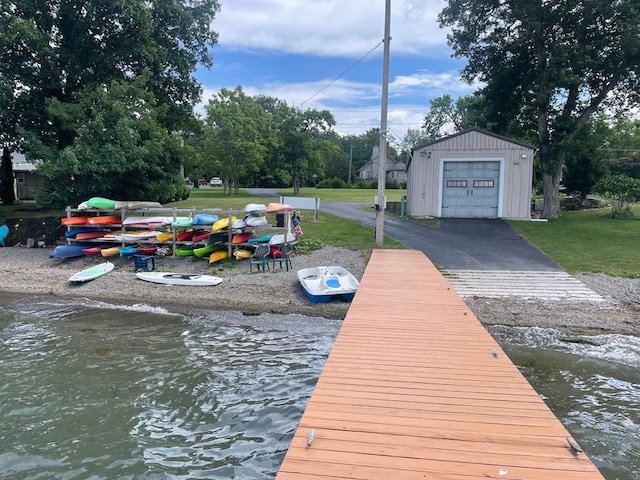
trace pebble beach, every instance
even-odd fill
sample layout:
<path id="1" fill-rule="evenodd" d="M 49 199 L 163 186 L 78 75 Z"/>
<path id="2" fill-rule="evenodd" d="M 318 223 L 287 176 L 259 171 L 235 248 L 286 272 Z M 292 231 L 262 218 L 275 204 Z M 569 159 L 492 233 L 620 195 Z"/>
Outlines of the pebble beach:
<path id="1" fill-rule="evenodd" d="M 277 266 L 264 272 L 250 272 L 248 260 L 211 265 L 206 260 L 192 258 L 160 257 L 156 258 L 156 270 L 178 273 L 195 273 L 223 277 L 223 283 L 213 287 L 196 287 L 153 284 L 137 279 L 133 271 L 133 259 L 113 257 L 114 271 L 105 276 L 83 284 L 69 284 L 68 278 L 76 272 L 106 260 L 101 257 L 83 257 L 67 259 L 49 258 L 51 248 L 34 248 L 16 247 L 0 248 L 0 265 L 4 273 L 0 278 L 0 305 L 6 305 L 13 298 L 28 296 L 45 297 L 71 297 L 100 301 L 117 305 L 129 305 L 140 304 L 164 308 L 170 312 L 188 315 L 200 314 L 213 310 L 234 310 L 249 315 L 264 313 L 295 314 L 333 319 L 344 319 L 350 303 L 335 301 L 314 305 L 305 296 L 296 277 L 296 270 L 321 265 L 341 265 L 361 280 L 368 259 L 365 253 L 340 247 L 326 246 L 308 254 L 295 254 L 292 260 L 293 268 L 288 271 Z M 473 297 L 465 300 L 478 319 L 486 325 L 531 326 L 556 328 L 570 335 L 622 334 L 640 336 L 640 280 L 615 277 L 599 274 L 588 274 L 575 277 L 604 298 L 605 302 L 561 301 L 541 301 L 511 297 L 499 299 Z"/>

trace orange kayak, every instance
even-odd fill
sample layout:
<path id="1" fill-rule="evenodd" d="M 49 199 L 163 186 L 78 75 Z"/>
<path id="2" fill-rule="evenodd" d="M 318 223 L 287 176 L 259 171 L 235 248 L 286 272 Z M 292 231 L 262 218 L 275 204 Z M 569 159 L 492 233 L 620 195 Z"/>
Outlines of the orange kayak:
<path id="1" fill-rule="evenodd" d="M 87 217 L 87 223 L 94 225 L 104 225 L 121 224 L 121 218 L 116 216 L 97 216 L 95 217 Z"/>

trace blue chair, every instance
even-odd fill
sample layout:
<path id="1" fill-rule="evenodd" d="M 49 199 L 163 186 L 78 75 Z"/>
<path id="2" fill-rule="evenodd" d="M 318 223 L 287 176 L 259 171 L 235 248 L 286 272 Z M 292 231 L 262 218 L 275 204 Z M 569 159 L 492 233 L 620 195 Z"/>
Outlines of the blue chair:
<path id="1" fill-rule="evenodd" d="M 137 254 L 139 255 L 134 255 L 134 272 L 137 272 L 138 270 L 149 271 L 153 271 L 155 268 L 155 257 L 150 255 L 141 255 Z"/>
<path id="2" fill-rule="evenodd" d="M 286 266 L 286 270 L 289 271 L 290 266 L 292 269 L 291 257 L 291 253 L 293 250 L 293 245 L 286 243 L 279 245 L 277 252 L 273 255 L 272 260 L 272 267 L 274 268 L 277 261 L 280 265 L 281 270 L 283 262 Z"/>
<path id="3" fill-rule="evenodd" d="M 270 250 L 270 246 L 267 244 L 260 244 L 256 249 L 254 253 L 249 257 L 250 263 L 250 273 L 255 264 L 259 272 L 261 267 L 264 274 L 266 270 L 269 266 L 268 263 Z"/>
<path id="4" fill-rule="evenodd" d="M 5 239 L 6 239 L 9 233 L 9 229 L 7 225 L 6 224 L 1 226 L 0 227 L 0 244 L 2 247 L 6 247 L 5 243 Z"/>

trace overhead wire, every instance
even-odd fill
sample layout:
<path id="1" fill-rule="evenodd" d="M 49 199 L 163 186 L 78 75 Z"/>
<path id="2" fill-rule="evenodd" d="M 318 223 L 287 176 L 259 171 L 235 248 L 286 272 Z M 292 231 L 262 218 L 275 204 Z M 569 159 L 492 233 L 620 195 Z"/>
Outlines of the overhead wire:
<path id="1" fill-rule="evenodd" d="M 375 46 L 343 72 L 326 85 L 319 90 L 310 97 L 300 104 L 300 107 L 314 98 L 342 77 L 357 65 L 363 61 L 367 57 L 384 43 L 384 39 Z"/>

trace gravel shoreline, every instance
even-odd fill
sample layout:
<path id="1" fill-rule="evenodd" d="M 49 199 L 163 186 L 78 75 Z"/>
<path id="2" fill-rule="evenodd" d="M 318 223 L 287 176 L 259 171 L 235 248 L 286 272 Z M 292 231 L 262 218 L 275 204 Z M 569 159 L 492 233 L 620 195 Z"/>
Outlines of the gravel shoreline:
<path id="1" fill-rule="evenodd" d="M 12 247 L 0 248 L 0 265 L 4 273 L 0 278 L 0 305 L 28 296 L 85 298 L 121 305 L 143 304 L 165 308 L 170 312 L 188 315 L 201 314 L 209 310 L 227 310 L 240 311 L 249 316 L 262 313 L 295 314 L 332 319 L 344 319 L 350 303 L 332 301 L 324 304 L 311 304 L 300 288 L 295 272 L 299 269 L 320 265 L 342 265 L 361 280 L 368 259 L 363 253 L 339 247 L 326 246 L 309 254 L 297 254 L 293 259 L 293 271 L 280 270 L 279 266 L 264 273 L 249 273 L 248 262 L 230 263 L 223 268 L 210 266 L 204 259 L 162 257 L 156 258 L 156 270 L 186 273 L 214 274 L 225 279 L 220 285 L 213 287 L 184 287 L 152 284 L 138 280 L 133 273 L 133 260 L 116 257 L 112 259 L 116 267 L 109 275 L 84 284 L 72 285 L 67 280 L 73 273 L 104 260 L 88 257 L 65 259 L 49 259 L 50 249 Z M 640 280 L 605 276 L 601 274 L 580 274 L 575 277 L 604 298 L 605 302 L 557 301 L 537 301 L 511 297 L 504 299 L 470 298 L 465 301 L 484 325 L 532 326 L 556 328 L 570 335 L 620 334 L 640 336 Z"/>

